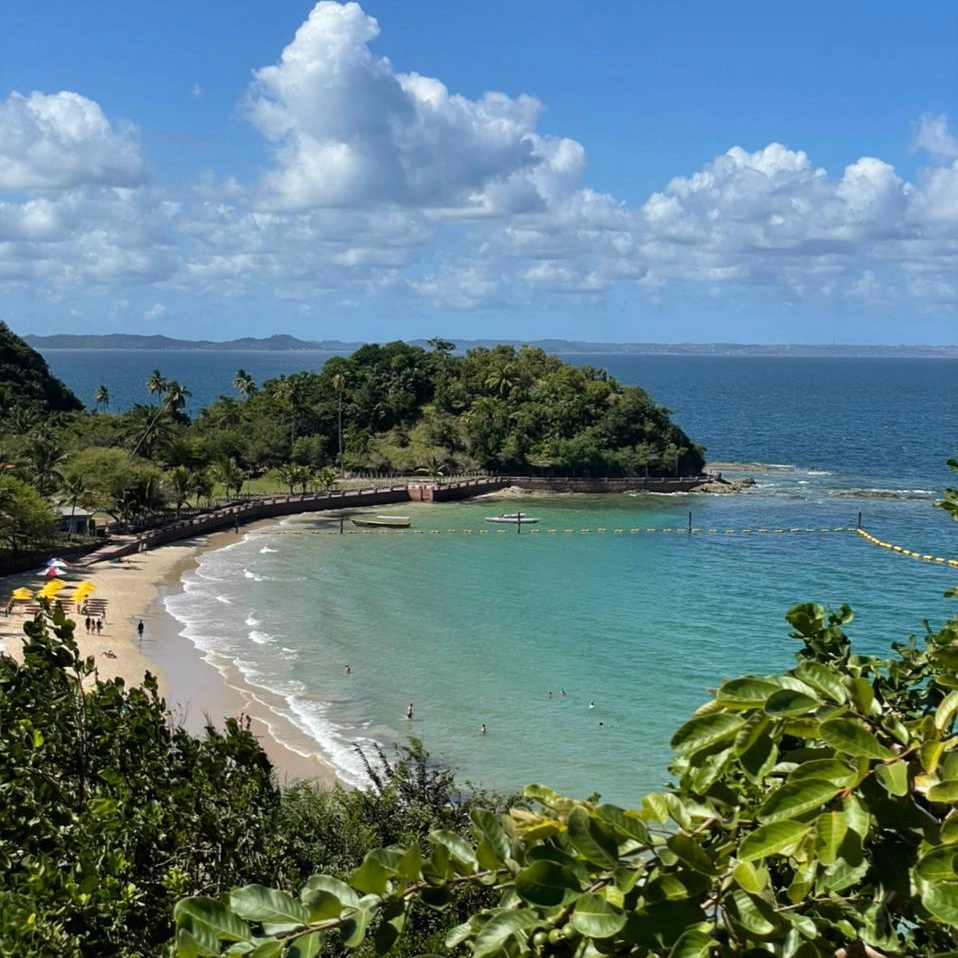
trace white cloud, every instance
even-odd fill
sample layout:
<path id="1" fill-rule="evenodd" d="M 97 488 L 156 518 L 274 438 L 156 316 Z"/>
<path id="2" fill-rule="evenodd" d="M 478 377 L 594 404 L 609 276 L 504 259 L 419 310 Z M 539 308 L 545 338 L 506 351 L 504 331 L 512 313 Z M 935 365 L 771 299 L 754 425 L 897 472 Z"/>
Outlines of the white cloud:
<path id="1" fill-rule="evenodd" d="M 192 88 L 192 95 L 194 98 L 199 97 L 203 94 L 203 89 L 199 81 L 195 81 Z"/>
<path id="2" fill-rule="evenodd" d="M 884 159 L 862 156 L 835 173 L 820 167 L 807 153 L 774 142 L 754 151 L 735 145 L 697 170 L 681 170 L 636 208 L 586 186 L 586 150 L 576 141 L 537 132 L 542 106 L 534 97 L 491 92 L 472 100 L 419 73 L 397 73 L 388 59 L 369 50 L 380 26 L 356 4 L 318 3 L 274 65 L 258 70 L 244 106 L 272 150 L 268 167 L 254 183 L 206 175 L 187 187 L 146 181 L 134 126 L 105 116 L 99 105 L 75 93 L 12 95 L 0 107 L 0 194 L 0 292 L 35 291 L 52 298 L 103 295 L 117 317 L 186 315 L 175 300 L 265 298 L 322 311 L 324 304 L 361 303 L 370 298 L 456 309 L 548 307 L 624 291 L 658 304 L 696 288 L 727 305 L 773 294 L 785 301 L 853 302 L 877 308 L 910 303 L 917 309 L 956 309 L 958 300 L 958 146 L 943 116 L 921 118 L 913 142 L 932 159 L 909 183 Z"/>
<path id="3" fill-rule="evenodd" d="M 297 210 L 320 207 L 359 208 L 394 204 L 440 211 L 458 216 L 494 215 L 543 209 L 554 192 L 581 178 L 583 150 L 578 143 L 539 135 L 534 129 L 542 108 L 534 97 L 488 93 L 476 101 L 451 93 L 439 80 L 414 73 L 396 74 L 388 58 L 375 56 L 367 46 L 379 33 L 379 24 L 355 3 L 319 2 L 275 65 L 257 70 L 247 106 L 252 123 L 275 145 L 275 166 L 266 176 L 263 202 L 278 209 Z"/>
<path id="4" fill-rule="evenodd" d="M 948 130 L 947 116 L 944 114 L 934 115 L 926 113 L 919 118 L 912 141 L 912 150 L 924 150 L 933 156 L 945 159 L 953 159 L 958 158 L 958 138 L 951 136 Z"/>
<path id="5" fill-rule="evenodd" d="M 0 106 L 0 191 L 20 191 L 44 189 L 62 189 L 88 183 L 129 186 L 141 182 L 144 176 L 136 129 L 130 124 L 120 124 L 115 128 L 108 122 L 98 104 L 76 93 L 64 92 L 47 95 L 34 92 L 28 98 L 14 91 Z"/>

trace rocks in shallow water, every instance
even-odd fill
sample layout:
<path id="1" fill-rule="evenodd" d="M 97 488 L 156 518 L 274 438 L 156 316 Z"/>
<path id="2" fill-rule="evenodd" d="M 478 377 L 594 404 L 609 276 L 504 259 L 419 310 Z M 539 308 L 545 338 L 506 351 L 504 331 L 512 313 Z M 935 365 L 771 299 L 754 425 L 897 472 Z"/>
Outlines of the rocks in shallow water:
<path id="1" fill-rule="evenodd" d="M 726 479 L 713 479 L 705 482 L 695 487 L 694 491 L 715 494 L 728 494 L 737 492 L 756 485 L 756 481 L 750 477 L 742 477 L 744 478 Z"/>
<path id="2" fill-rule="evenodd" d="M 916 492 L 902 492 L 886 490 L 862 489 L 849 489 L 847 490 L 834 490 L 828 494 L 833 497 L 850 498 L 885 499 L 905 500 L 914 499 L 927 499 L 933 497 Z"/>

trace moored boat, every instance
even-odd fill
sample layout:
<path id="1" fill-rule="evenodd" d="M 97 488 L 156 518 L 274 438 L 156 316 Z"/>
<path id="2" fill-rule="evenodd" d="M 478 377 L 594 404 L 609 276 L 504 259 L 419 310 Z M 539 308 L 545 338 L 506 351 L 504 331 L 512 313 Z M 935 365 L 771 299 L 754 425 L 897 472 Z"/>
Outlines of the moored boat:
<path id="1" fill-rule="evenodd" d="M 374 515 L 372 516 L 362 516 L 352 517 L 352 521 L 354 525 L 362 527 L 405 528 L 411 526 L 411 520 L 409 516 L 387 515 Z"/>
<path id="2" fill-rule="evenodd" d="M 537 523 L 540 518 L 517 512 L 518 513 L 507 513 L 492 517 L 485 517 L 485 522 L 518 524 L 523 523 Z"/>

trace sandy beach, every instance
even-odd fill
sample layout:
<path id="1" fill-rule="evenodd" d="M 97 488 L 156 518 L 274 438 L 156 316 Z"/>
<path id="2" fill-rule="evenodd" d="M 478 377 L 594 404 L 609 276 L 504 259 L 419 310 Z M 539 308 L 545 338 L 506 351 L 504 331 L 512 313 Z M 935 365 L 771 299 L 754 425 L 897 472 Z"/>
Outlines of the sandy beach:
<path id="1" fill-rule="evenodd" d="M 85 618 L 71 602 L 65 605 L 76 626 L 74 636 L 82 654 L 95 658 L 100 679 L 122 677 L 129 686 L 139 684 L 147 671 L 157 676 L 161 692 L 176 717 L 190 732 L 199 732 L 207 720 L 221 728 L 226 718 L 244 713 L 252 718 L 251 729 L 271 759 L 281 780 L 309 779 L 328 784 L 337 780 L 333 769 L 317 754 L 303 755 L 274 740 L 252 697 L 228 685 L 217 670 L 204 661 L 193 645 L 179 634 L 179 625 L 163 608 L 162 597 L 181 588 L 181 578 L 203 552 L 237 541 L 235 532 L 225 532 L 186 540 L 114 561 L 98 563 L 82 568 L 73 565 L 66 570 L 64 594 L 69 595 L 80 582 L 89 581 L 96 587 L 92 597 L 107 600 L 100 633 L 85 631 Z M 0 650 L 20 659 L 23 623 L 28 620 L 23 603 L 16 603 L 10 616 L 0 615 Z M 34 591 L 42 587 L 45 579 L 38 571 L 0 578 L 0 597 L 5 605 L 14 589 L 24 586 Z M 141 620 L 144 626 L 142 639 L 138 634 L 137 626 Z"/>

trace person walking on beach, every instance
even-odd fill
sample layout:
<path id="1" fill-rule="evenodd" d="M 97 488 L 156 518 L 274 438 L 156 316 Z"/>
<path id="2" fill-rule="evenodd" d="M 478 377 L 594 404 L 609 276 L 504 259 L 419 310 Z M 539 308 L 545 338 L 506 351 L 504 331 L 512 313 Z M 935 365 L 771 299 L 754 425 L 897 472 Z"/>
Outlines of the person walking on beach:
<path id="1" fill-rule="evenodd" d="M 102 632 L 102 621 L 99 617 L 95 621 L 95 630 L 97 635 L 100 635 Z"/>
<path id="2" fill-rule="evenodd" d="M 413 703 L 409 703 L 409 704 L 406 710 L 406 715 L 407 719 L 412 720 L 414 716 L 413 709 Z"/>
<path id="3" fill-rule="evenodd" d="M 85 620 L 85 628 L 87 633 L 89 633 L 91 629 L 91 617 L 88 615 Z"/>
<path id="4" fill-rule="evenodd" d="M 138 621 L 137 630 L 138 635 L 139 639 L 142 639 L 144 632 L 144 624 L 142 619 Z"/>

